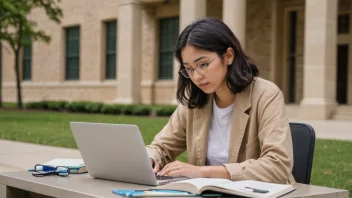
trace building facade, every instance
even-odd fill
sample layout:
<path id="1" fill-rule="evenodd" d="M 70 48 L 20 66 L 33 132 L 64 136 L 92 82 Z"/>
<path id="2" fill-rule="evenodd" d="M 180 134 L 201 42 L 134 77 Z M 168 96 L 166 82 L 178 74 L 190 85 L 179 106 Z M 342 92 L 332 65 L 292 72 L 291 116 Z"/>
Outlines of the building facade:
<path id="1" fill-rule="evenodd" d="M 248 55 L 252 57 L 259 66 L 260 76 L 277 84 L 283 92 L 287 105 L 287 112 L 290 117 L 302 119 L 352 119 L 352 49 L 351 23 L 352 0 L 103 0 L 77 0 L 61 2 L 64 17 L 59 25 L 49 21 L 42 11 L 32 12 L 31 18 L 53 38 L 49 44 L 34 40 L 33 45 L 22 50 L 21 73 L 23 101 L 58 100 L 68 101 L 81 100 L 97 101 L 111 103 L 175 104 L 176 82 L 179 66 L 173 57 L 173 49 L 178 35 L 186 25 L 201 17 L 210 16 L 223 20 L 235 33 Z M 6 43 L 2 43 L 3 101 L 16 101 L 16 92 L 14 66 L 14 58 Z"/>

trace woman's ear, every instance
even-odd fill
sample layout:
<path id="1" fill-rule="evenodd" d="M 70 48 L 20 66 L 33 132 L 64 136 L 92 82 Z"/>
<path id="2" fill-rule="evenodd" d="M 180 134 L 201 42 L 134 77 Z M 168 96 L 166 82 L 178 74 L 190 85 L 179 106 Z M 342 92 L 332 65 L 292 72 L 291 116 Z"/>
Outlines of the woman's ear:
<path id="1" fill-rule="evenodd" d="M 232 64 L 234 60 L 234 55 L 235 57 L 234 51 L 230 46 L 229 49 L 228 47 L 224 57 L 226 62 L 224 62 L 228 65 Z"/>

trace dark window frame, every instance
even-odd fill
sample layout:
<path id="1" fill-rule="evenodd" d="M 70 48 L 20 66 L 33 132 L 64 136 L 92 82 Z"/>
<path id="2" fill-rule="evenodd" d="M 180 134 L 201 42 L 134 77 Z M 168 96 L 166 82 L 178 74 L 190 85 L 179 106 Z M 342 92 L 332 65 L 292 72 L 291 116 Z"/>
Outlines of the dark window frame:
<path id="1" fill-rule="evenodd" d="M 73 27 L 65 28 L 65 36 L 66 34 L 65 41 L 65 72 L 65 80 L 79 80 L 80 78 L 80 26 L 75 26 Z M 75 64 L 72 63 L 77 63 Z"/>
<path id="2" fill-rule="evenodd" d="M 163 18 L 159 20 L 159 53 L 158 51 L 159 56 L 158 79 L 161 80 L 172 80 L 173 78 L 173 70 L 174 54 L 174 50 L 177 40 L 179 32 L 179 17 L 173 17 L 169 18 Z M 171 38 L 173 40 L 168 40 Z"/>
<path id="3" fill-rule="evenodd" d="M 26 81 L 30 81 L 32 77 L 32 40 L 29 36 L 25 36 L 25 40 L 30 42 L 31 43 L 23 47 L 22 64 L 22 80 Z"/>
<path id="4" fill-rule="evenodd" d="M 338 15 L 337 24 L 337 33 L 340 34 L 349 34 L 350 30 L 350 14 L 348 13 L 344 13 L 346 14 L 340 14 Z"/>
<path id="5" fill-rule="evenodd" d="M 105 27 L 105 75 L 105 79 L 109 80 L 113 80 L 116 79 L 117 73 L 117 24 L 117 20 L 113 20 L 111 21 L 107 21 L 104 23 Z"/>

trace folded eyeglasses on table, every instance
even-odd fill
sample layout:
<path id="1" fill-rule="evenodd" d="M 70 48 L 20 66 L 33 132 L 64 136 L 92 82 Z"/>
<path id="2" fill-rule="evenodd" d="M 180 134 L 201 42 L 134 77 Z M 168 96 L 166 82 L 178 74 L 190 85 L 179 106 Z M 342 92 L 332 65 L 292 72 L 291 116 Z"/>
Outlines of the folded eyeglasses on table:
<path id="1" fill-rule="evenodd" d="M 51 175 L 57 175 L 63 177 L 67 177 L 70 173 L 69 168 L 64 166 L 58 166 L 56 167 L 45 165 L 38 164 L 34 166 L 34 169 L 32 173 L 33 176 L 39 177 Z"/>

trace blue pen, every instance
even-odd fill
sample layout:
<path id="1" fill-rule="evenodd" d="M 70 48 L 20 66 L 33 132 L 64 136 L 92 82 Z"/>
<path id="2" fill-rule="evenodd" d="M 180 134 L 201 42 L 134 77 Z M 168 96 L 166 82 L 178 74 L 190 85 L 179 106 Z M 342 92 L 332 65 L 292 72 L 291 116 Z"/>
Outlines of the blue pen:
<path id="1" fill-rule="evenodd" d="M 246 187 L 244 188 L 249 189 L 256 193 L 268 193 L 269 191 L 268 190 L 260 189 L 250 187 Z"/>

